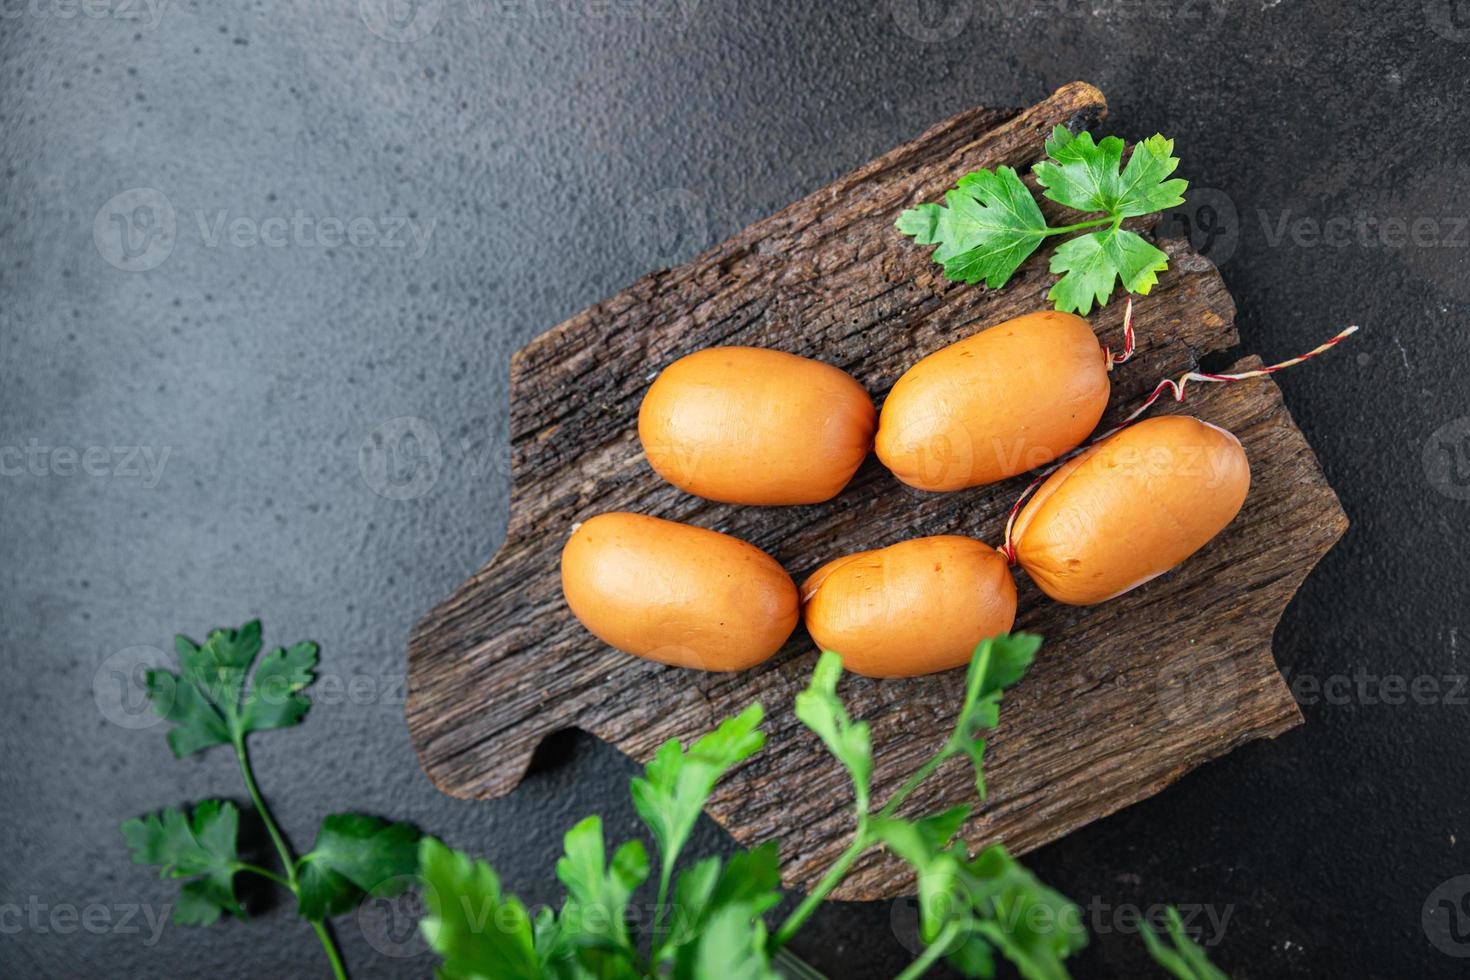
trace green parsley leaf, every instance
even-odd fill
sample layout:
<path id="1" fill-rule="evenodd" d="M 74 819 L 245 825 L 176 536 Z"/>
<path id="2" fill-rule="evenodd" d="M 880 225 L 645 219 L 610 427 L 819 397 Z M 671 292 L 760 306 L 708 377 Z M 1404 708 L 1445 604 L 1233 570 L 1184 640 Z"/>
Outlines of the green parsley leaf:
<path id="1" fill-rule="evenodd" d="M 533 944 L 538 962 L 546 965 L 545 973 L 550 976 L 557 976 L 576 969 L 575 951 L 562 932 L 561 925 L 550 906 L 540 906 L 532 922 Z"/>
<path id="2" fill-rule="evenodd" d="M 971 811 L 971 807 L 967 805 L 959 805 L 940 813 L 926 816 L 914 821 L 914 827 L 929 848 L 936 850 L 946 847 L 956 834 Z"/>
<path id="3" fill-rule="evenodd" d="M 241 722 L 244 731 L 258 731 L 292 726 L 298 723 L 310 707 L 310 698 L 299 692 L 314 681 L 313 669 L 317 663 L 318 649 L 315 643 L 305 642 L 272 652 L 263 659 L 254 673 L 251 689 L 244 695 Z"/>
<path id="4" fill-rule="evenodd" d="M 963 865 L 962 885 L 971 909 L 981 918 L 980 933 L 1029 980 L 1064 980 L 1069 976 L 1063 961 L 1088 944 L 1080 910 L 1069 899 L 1040 882 L 1033 874 L 1009 856 L 1001 845 L 992 845 Z"/>
<path id="5" fill-rule="evenodd" d="M 1017 633 L 998 636 L 982 641 L 976 648 L 967 672 L 965 695 L 951 740 L 946 748 L 946 752 L 959 751 L 968 755 L 974 767 L 977 791 L 982 800 L 986 794 L 983 769 L 986 740 L 981 733 L 998 725 L 1000 703 L 1003 690 L 1019 682 L 1041 646 L 1041 637 L 1031 634 Z"/>
<path id="6" fill-rule="evenodd" d="M 1084 132 L 1075 136 L 1064 127 L 1057 125 L 1045 146 L 1047 155 L 1055 162 L 1038 162 L 1032 169 L 1046 197 L 1073 209 L 1084 212 L 1106 212 L 1113 215 L 1121 193 L 1118 169 L 1125 143 L 1118 137 L 1107 137 L 1095 144 L 1090 133 Z"/>
<path id="7" fill-rule="evenodd" d="M 541 980 L 545 975 L 531 922 L 523 904 L 515 897 L 502 895 L 499 879 L 489 865 L 451 849 L 429 836 L 422 837 L 419 848 L 419 872 L 425 881 L 424 900 L 430 913 L 420 921 L 420 928 L 431 948 L 443 958 L 438 975 L 447 978 L 492 978 L 496 980 Z M 538 936 L 549 927 L 539 915 L 536 932 Z"/>
<path id="8" fill-rule="evenodd" d="M 1165 179 L 1176 170 L 1180 162 L 1173 154 L 1174 142 L 1157 133 L 1135 145 L 1121 179 L 1121 196 L 1116 212 L 1125 218 L 1145 215 L 1183 204 L 1188 181 L 1179 178 Z"/>
<path id="9" fill-rule="evenodd" d="M 817 735 L 828 749 L 847 769 L 854 785 L 856 806 L 859 813 L 866 813 L 869 807 L 872 760 L 869 726 L 865 722 L 853 723 L 842 701 L 836 694 L 836 686 L 842 672 L 841 655 L 832 651 L 824 651 L 820 657 L 808 687 L 795 697 L 794 710 L 797 718 Z"/>
<path id="10" fill-rule="evenodd" d="M 961 709 L 961 719 L 970 716 L 982 700 L 1018 683 L 1032 663 L 1042 644 L 1041 636 L 1025 633 L 1001 634 L 978 643 L 967 672 L 965 694 Z M 988 723 L 992 727 L 997 723 L 992 720 Z"/>
<path id="11" fill-rule="evenodd" d="M 389 822 L 370 816 L 349 813 L 328 815 L 323 822 L 313 849 L 297 861 L 297 878 L 299 889 L 298 913 L 311 921 L 352 909 L 366 895 L 381 897 L 403 893 L 417 869 L 419 832 L 407 824 Z"/>
<path id="12" fill-rule="evenodd" d="M 254 620 L 237 630 L 215 630 L 201 647 L 182 635 L 175 639 L 180 671 L 154 670 L 147 673 L 148 694 L 156 712 L 176 725 L 167 734 L 169 745 L 178 758 L 214 745 L 234 743 L 249 732 L 290 726 L 299 722 L 311 703 L 301 690 L 312 682 L 318 647 L 312 643 L 302 643 L 271 653 L 260 662 L 248 691 L 246 683 L 252 665 L 261 648 L 261 625 Z"/>
<path id="13" fill-rule="evenodd" d="M 998 846 L 988 847 L 973 859 L 966 859 L 964 845 L 935 846 L 936 836 L 914 823 L 894 818 L 881 818 L 873 822 L 873 832 L 896 855 L 916 869 L 919 893 L 920 937 L 926 944 L 945 943 L 944 952 L 952 966 L 967 976 L 992 977 L 997 953 L 1015 965 L 1023 977 L 1033 980 L 1064 980 L 1068 975 L 1063 961 L 1086 944 L 1086 932 L 1076 905 L 1043 884 Z"/>
<path id="14" fill-rule="evenodd" d="M 736 717 L 724 721 L 716 730 L 701 737 L 685 753 L 675 738 L 660 746 L 646 768 L 644 777 L 634 777 L 630 788 L 635 809 L 652 833 L 660 851 L 662 876 L 667 879 L 709 795 L 719 780 L 733 767 L 760 749 L 765 737 L 758 727 L 763 719 L 763 708 L 755 703 Z"/>
<path id="15" fill-rule="evenodd" d="M 1174 142 L 1158 134 L 1135 144 L 1126 164 L 1121 163 L 1126 144 L 1116 136 L 1096 141 L 1089 132 L 1074 135 L 1059 125 L 1045 145 L 1048 158 L 1034 165 L 1033 172 L 1046 198 L 1094 217 L 1058 228 L 1047 225 L 1032 195 L 1010 167 L 976 171 L 962 177 L 946 197 L 947 208 L 927 202 L 900 214 L 897 229 L 922 245 L 939 244 L 932 257 L 943 265 L 947 279 L 971 283 L 983 281 L 991 288 L 1002 286 L 1045 237 L 1106 225 L 1104 229 L 1063 242 L 1050 263 L 1050 271 L 1065 274 L 1047 295 L 1060 310 L 1087 314 L 1094 302 L 1104 305 L 1119 280 L 1127 291 L 1146 295 L 1167 263 L 1167 256 L 1135 233 L 1119 229 L 1122 220 L 1158 212 L 1182 203 L 1188 181 L 1170 177 L 1180 163 L 1173 154 Z"/>
<path id="16" fill-rule="evenodd" d="M 943 265 L 947 279 L 969 283 L 983 282 L 995 289 L 1008 280 L 1018 266 L 1038 247 L 1048 228 L 1031 192 L 1024 185 L 1013 168 L 1002 166 L 994 172 L 983 170 L 966 174 L 946 196 L 947 207 L 927 203 L 902 213 L 896 225 L 902 233 L 913 236 L 919 245 L 939 244 L 932 257 Z"/>
<path id="17" fill-rule="evenodd" d="M 660 950 L 660 956 L 688 945 L 700 935 L 714 913 L 727 906 L 738 905 L 757 917 L 780 903 L 778 846 L 772 841 L 750 850 L 737 851 L 722 871 L 720 859 L 713 857 L 702 860 L 680 874 L 674 893 L 674 917 L 670 925 L 670 934 Z"/>
<path id="18" fill-rule="evenodd" d="M 1166 179 L 1180 164 L 1173 155 L 1174 142 L 1158 134 L 1136 144 L 1128 163 L 1120 174 L 1119 166 L 1125 145 L 1118 137 L 1107 137 L 1097 144 L 1087 131 L 1074 136 L 1058 125 L 1046 145 L 1047 154 L 1056 162 L 1039 161 L 1033 169 L 1046 197 L 1073 209 L 1085 212 L 1103 212 L 1116 219 L 1145 215 L 1181 204 L 1188 182 L 1181 179 Z"/>
<path id="19" fill-rule="evenodd" d="M 923 874 L 943 852 L 944 846 L 934 844 L 931 838 L 919 829 L 914 822 L 900 818 L 879 816 L 870 821 L 869 828 L 875 839 L 881 842 L 896 856 Z"/>
<path id="20" fill-rule="evenodd" d="M 992 977 L 997 952 L 1033 980 L 1060 980 L 1068 975 L 1062 961 L 1086 944 L 1086 936 L 1077 907 L 1063 896 L 1047 887 L 997 845 L 987 848 L 973 859 L 967 859 L 963 843 L 946 846 L 965 814 L 953 811 L 914 822 L 892 817 L 878 817 L 869 824 L 874 837 L 917 871 L 921 939 L 928 945 L 944 941 L 949 962 L 967 976 Z"/>
<path id="21" fill-rule="evenodd" d="M 233 894 L 233 877 L 238 868 L 237 841 L 239 813 L 235 806 L 227 801 L 207 800 L 196 805 L 191 816 L 172 806 L 160 812 L 124 822 L 121 831 L 131 848 L 131 858 L 134 863 L 160 866 L 160 877 L 187 878 L 172 912 L 173 922 L 183 925 L 210 925 L 225 911 L 243 919 L 243 912 Z"/>
<path id="22" fill-rule="evenodd" d="M 610 866 L 605 865 L 603 832 L 600 818 L 592 815 L 576 825 L 564 835 L 565 855 L 556 863 L 556 876 L 568 890 L 568 898 L 559 917 L 566 937 L 577 944 L 631 950 L 627 919 L 627 903 L 632 894 L 649 876 L 649 859 L 640 841 L 628 841 L 614 853 Z"/>
<path id="23" fill-rule="evenodd" d="M 741 903 L 731 903 L 720 908 L 712 914 L 692 947 L 692 956 L 682 956 L 676 961 L 673 973 L 674 980 L 782 980 L 781 976 L 771 969 L 766 948 L 766 927 L 753 906 Z"/>
<path id="24" fill-rule="evenodd" d="M 1064 274 L 1048 291 L 1048 299 L 1054 301 L 1057 309 L 1086 315 L 1090 312 L 1095 298 L 1099 305 L 1105 305 L 1117 280 L 1121 279 L 1126 291 L 1146 295 L 1157 281 L 1157 273 L 1166 270 L 1168 263 L 1168 255 L 1134 232 L 1114 226 L 1105 230 L 1082 235 L 1063 242 L 1055 251 L 1050 261 L 1050 272 Z"/>
<path id="25" fill-rule="evenodd" d="M 1187 935 L 1177 909 L 1170 905 L 1167 910 L 1166 930 L 1174 948 L 1169 948 L 1160 940 L 1151 926 L 1145 925 L 1141 932 L 1152 959 L 1179 980 L 1230 980 L 1226 974 L 1210 962 L 1202 947 Z"/>
<path id="26" fill-rule="evenodd" d="M 780 883 L 778 842 L 769 841 L 752 849 L 737 851 L 730 859 L 708 903 L 709 908 L 716 908 L 731 904 L 739 904 L 752 908 L 757 916 L 779 904 L 781 896 L 778 890 Z"/>

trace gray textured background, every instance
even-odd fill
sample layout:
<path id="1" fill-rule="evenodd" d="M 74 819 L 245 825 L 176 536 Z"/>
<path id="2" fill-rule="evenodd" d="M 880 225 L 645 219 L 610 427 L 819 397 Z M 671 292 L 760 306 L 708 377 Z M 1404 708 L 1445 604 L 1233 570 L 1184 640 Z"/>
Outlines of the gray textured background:
<path id="1" fill-rule="evenodd" d="M 289 835 L 304 849 L 325 812 L 354 808 L 407 820 L 493 860 L 513 891 L 547 901 L 561 830 L 590 811 L 606 813 L 614 838 L 638 832 L 625 798 L 630 763 L 587 737 L 562 738 L 513 797 L 479 805 L 441 797 L 418 770 L 401 715 L 403 648 L 412 621 L 494 553 L 507 521 L 506 377 L 509 354 L 539 332 L 660 265 L 674 263 L 971 104 L 1028 104 L 1079 77 L 1108 92 L 1113 133 L 1173 135 L 1196 189 L 1191 219 L 1237 297 L 1244 348 L 1274 359 L 1305 349 L 1350 320 L 1368 328 L 1344 350 L 1280 381 L 1354 524 L 1290 607 L 1275 639 L 1278 660 L 1303 690 L 1308 726 L 1208 765 L 1164 793 L 1034 855 L 1037 872 L 1096 913 L 1078 976 L 1137 976 L 1145 969 L 1138 938 L 1110 925 L 1119 904 L 1198 903 L 1229 920 L 1215 957 L 1238 977 L 1463 976 L 1470 918 L 1465 749 L 1466 544 L 1470 542 L 1470 243 L 1466 227 L 1470 6 L 1445 0 L 1403 4 L 1203 0 L 1026 0 L 765 5 L 717 0 L 423 0 L 394 26 L 379 0 L 233 4 L 12 0 L 0 5 L 0 465 L 0 973 L 8 977 L 165 975 L 227 977 L 325 974 L 315 939 L 280 896 L 253 894 L 254 920 L 152 935 L 137 905 L 158 913 L 175 890 L 128 863 L 118 821 L 162 806 L 242 790 L 225 749 L 174 762 L 158 729 L 128 730 L 139 716 L 104 706 L 114 673 L 184 633 L 263 616 L 268 644 L 317 639 L 330 680 L 303 727 L 255 740 L 259 779 Z M 796 946 L 835 977 L 891 976 L 908 960 L 892 926 L 912 909 L 885 903 L 826 907 Z M 350 917 L 336 929 L 355 976 L 428 975 L 430 958 L 385 956 Z M 1434 678 L 1440 693 L 1402 702 L 1382 676 Z M 332 246 L 318 220 L 358 221 L 357 242 Z M 363 240 L 407 219 L 426 239 Z M 706 823 L 696 845 L 725 847 L 724 834 Z M 390 419 L 423 419 L 418 442 Z"/>

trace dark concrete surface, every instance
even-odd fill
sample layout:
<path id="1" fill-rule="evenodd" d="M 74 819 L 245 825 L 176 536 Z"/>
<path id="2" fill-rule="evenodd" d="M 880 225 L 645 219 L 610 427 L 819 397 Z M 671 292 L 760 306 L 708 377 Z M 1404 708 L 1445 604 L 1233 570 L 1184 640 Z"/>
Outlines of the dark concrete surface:
<path id="1" fill-rule="evenodd" d="M 254 741 L 259 778 L 289 836 L 304 849 L 324 813 L 353 808 L 406 820 L 493 860 L 514 892 L 548 901 L 561 830 L 591 811 L 606 813 L 613 838 L 639 832 L 625 795 L 632 764 L 588 737 L 562 738 L 513 797 L 480 805 L 442 797 L 418 770 L 401 717 L 403 649 L 412 622 L 495 551 L 507 520 L 506 378 L 509 355 L 539 332 L 657 267 L 680 260 L 956 111 L 975 104 L 1029 104 L 1071 79 L 1092 80 L 1110 96 L 1113 133 L 1174 135 L 1195 191 L 1193 221 L 1237 297 L 1244 348 L 1273 360 L 1306 349 L 1351 320 L 1367 328 L 1345 349 L 1279 380 L 1354 524 L 1301 591 L 1276 634 L 1276 657 L 1300 691 L 1308 725 L 1202 768 L 1163 793 L 1033 855 L 1037 873 L 1088 908 L 1095 934 L 1077 976 L 1156 976 L 1123 919 L 1127 905 L 1191 904 L 1219 962 L 1237 977 L 1463 977 L 1470 948 L 1470 873 L 1467 547 L 1470 543 L 1470 163 L 1470 9 L 1455 0 L 1406 3 L 1200 0 L 1033 0 L 763 4 L 702 0 L 423 0 L 386 19 L 383 0 L 256 3 L 11 0 L 0 4 L 0 464 L 0 976 L 325 976 L 317 942 L 281 896 L 253 894 L 253 920 L 152 932 L 176 887 L 129 863 L 117 823 L 160 806 L 243 791 L 226 749 L 174 762 L 158 729 L 114 701 L 117 672 L 168 648 L 171 635 L 264 617 L 268 644 L 317 639 L 329 680 L 304 725 Z M 795 945 L 834 977 L 892 976 L 905 964 L 903 902 L 826 907 Z M 351 916 L 336 927 L 354 976 L 429 976 L 430 960 Z M 707 822 L 695 846 L 725 848 L 729 839 Z"/>

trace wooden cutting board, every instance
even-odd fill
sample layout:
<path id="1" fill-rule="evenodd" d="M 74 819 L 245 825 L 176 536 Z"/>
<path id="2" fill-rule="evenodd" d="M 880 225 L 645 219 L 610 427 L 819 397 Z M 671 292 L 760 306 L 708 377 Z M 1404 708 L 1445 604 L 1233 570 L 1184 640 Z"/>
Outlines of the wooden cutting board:
<path id="1" fill-rule="evenodd" d="M 798 581 L 829 558 L 922 535 L 963 533 L 999 545 L 1006 512 L 1028 479 L 939 496 L 907 489 L 871 457 L 844 493 L 826 504 L 788 508 L 739 507 L 696 499 L 663 482 L 649 469 L 636 436 L 637 406 L 656 371 L 684 354 L 721 343 L 766 346 L 830 362 L 852 373 L 878 400 L 919 357 L 1008 317 L 1042 308 L 1051 281 L 1043 248 L 999 291 L 947 282 L 928 256 L 892 228 L 901 209 L 936 199 L 966 171 L 1006 164 L 1028 174 L 1053 126 L 1092 127 L 1106 114 L 1100 91 L 1075 82 L 1029 110 L 976 108 L 954 117 L 675 269 L 659 271 L 538 337 L 512 358 L 510 418 L 513 483 L 506 541 L 492 560 L 417 625 L 409 645 L 407 721 L 421 763 L 434 784 L 454 796 L 492 799 L 515 789 L 543 737 L 569 727 L 590 731 L 642 763 L 670 736 L 686 742 L 756 700 L 767 707 L 767 746 L 716 790 L 707 810 L 743 844 L 780 838 L 787 885 L 812 885 L 846 843 L 851 827 L 848 777 L 792 715 L 792 698 L 807 683 L 816 652 L 801 627 L 766 665 L 734 676 L 689 672 L 644 661 L 608 648 L 577 624 L 561 597 L 558 554 L 573 524 L 607 510 L 628 510 L 729 532 L 772 553 Z M 988 757 L 989 797 L 962 830 L 974 848 L 997 840 L 1022 853 L 1158 791 L 1185 772 L 1249 740 L 1277 735 L 1303 720 L 1274 663 L 1270 639 L 1281 612 L 1310 569 L 1346 529 L 1346 518 L 1272 381 L 1192 388 L 1188 411 L 1238 434 L 1253 466 L 1253 486 L 1243 511 L 1224 533 L 1178 569 L 1116 600 L 1085 609 L 1050 602 L 1017 570 L 1021 627 L 1047 639 L 1037 663 L 1007 699 Z M 1201 355 L 1236 345 L 1233 303 L 1213 265 L 1180 241 L 1162 241 L 1172 261 L 1153 293 L 1135 304 L 1139 353 L 1113 373 L 1112 420 L 1138 405 L 1159 379 L 1191 369 Z M 945 738 L 958 705 L 964 671 L 904 680 L 843 679 L 841 690 L 855 716 L 870 721 L 876 756 L 875 799 L 882 800 Z M 913 891 L 913 875 L 895 859 L 876 853 L 860 864 L 833 897 L 869 900 Z M 912 803 L 912 813 L 975 800 L 968 765 L 955 760 Z M 1104 344 L 1119 345 L 1123 302 L 1117 300 L 1090 318 Z M 1061 209 L 1043 200 L 1048 219 L 1059 225 Z M 467 517 L 465 533 L 489 533 Z"/>

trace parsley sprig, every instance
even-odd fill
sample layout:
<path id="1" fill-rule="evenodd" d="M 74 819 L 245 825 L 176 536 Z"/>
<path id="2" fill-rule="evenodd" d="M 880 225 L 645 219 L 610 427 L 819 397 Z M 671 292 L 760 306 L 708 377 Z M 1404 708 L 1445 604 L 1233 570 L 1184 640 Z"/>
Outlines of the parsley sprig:
<path id="1" fill-rule="evenodd" d="M 991 978 L 1002 958 L 1030 980 L 1066 980 L 1065 961 L 1088 941 L 1078 908 L 1015 861 L 1000 844 L 986 847 L 973 857 L 956 835 L 971 809 L 965 805 L 917 818 L 899 815 L 909 796 L 950 759 L 966 758 L 974 770 L 977 793 L 984 799 L 983 763 L 988 733 L 998 725 L 1003 691 L 1019 681 L 1039 650 L 1040 638 L 1016 633 L 982 642 L 973 654 L 955 727 L 940 748 L 879 807 L 873 804 L 873 760 L 869 725 L 851 717 L 837 692 L 843 669 L 838 653 L 823 653 L 807 688 L 796 697 L 795 714 L 849 773 L 856 827 L 848 848 L 774 932 L 768 932 L 763 915 L 780 902 L 776 843 L 736 852 L 727 862 L 708 857 L 673 875 L 673 869 L 708 796 L 722 777 L 762 747 L 762 709 L 756 704 L 684 749 L 675 739 L 665 743 L 631 786 L 635 807 L 659 850 L 658 900 L 649 936 L 636 936 L 628 925 L 630 896 L 650 877 L 650 863 L 640 842 L 626 842 L 607 859 L 600 820 L 591 816 L 568 831 L 556 872 L 568 893 L 559 911 L 544 907 L 533 917 L 518 898 L 505 894 L 492 867 L 426 836 L 419 847 L 428 913 L 420 928 L 442 960 L 438 973 L 449 980 L 490 977 L 520 980 L 768 980 L 815 974 L 784 947 L 863 855 L 881 846 L 916 869 L 920 901 L 920 936 L 926 947 L 897 980 L 915 980 L 942 958 L 965 976 Z M 1224 980 L 1187 936 L 1170 926 L 1177 950 L 1166 949 L 1151 933 L 1146 937 L 1158 962 L 1188 980 Z"/>
<path id="2" fill-rule="evenodd" d="M 1156 934 L 1151 926 L 1145 925 L 1141 933 L 1152 958 L 1171 975 L 1179 980 L 1228 980 L 1227 975 L 1209 961 L 1202 947 L 1188 936 L 1178 910 L 1170 905 L 1166 910 L 1165 930 L 1173 947 L 1166 945 Z"/>
<path id="3" fill-rule="evenodd" d="M 642 841 L 629 841 L 609 852 L 599 817 L 587 817 L 566 832 L 554 873 L 566 891 L 560 908 L 531 910 L 503 888 L 491 866 L 404 825 L 350 812 L 326 816 L 311 850 L 297 859 L 258 791 L 246 746 L 248 734 L 298 724 L 308 709 L 318 649 L 306 642 L 262 656 L 259 622 L 236 629 L 211 632 L 204 644 L 178 638 L 179 671 L 150 671 L 147 690 L 156 711 L 174 724 L 167 741 L 179 758 L 223 743 L 233 746 L 248 793 L 281 861 L 279 870 L 244 861 L 237 846 L 241 811 L 227 800 L 204 800 L 188 810 L 171 807 L 122 825 L 134 859 L 182 882 L 172 919 L 181 925 L 209 925 L 226 913 L 245 917 L 233 885 L 236 874 L 256 874 L 292 891 L 300 915 L 313 925 L 338 979 L 346 972 L 326 922 L 369 896 L 393 896 L 413 880 L 428 911 L 419 927 L 441 960 L 436 974 L 448 980 L 767 980 L 816 975 L 785 946 L 861 857 L 880 846 L 910 865 L 917 873 L 922 951 L 897 980 L 915 980 L 943 958 L 964 976 L 991 978 L 1003 958 L 1029 980 L 1067 980 L 1065 961 L 1088 941 L 1077 907 L 993 844 L 972 857 L 958 833 L 971 810 L 967 804 L 923 816 L 900 815 L 905 803 L 941 766 L 958 757 L 970 762 L 979 799 L 986 795 L 983 767 L 988 735 L 997 725 L 1004 691 L 1021 680 L 1041 645 L 1038 637 L 1017 633 L 982 642 L 973 653 L 955 726 L 941 747 L 878 807 L 873 798 L 873 759 L 869 725 L 851 717 L 837 692 L 843 669 L 838 653 L 823 653 L 808 686 L 795 700 L 795 713 L 846 770 L 852 785 L 855 828 L 849 845 L 816 886 L 771 932 L 764 917 L 782 901 L 776 842 L 677 867 L 697 819 L 718 782 L 763 747 L 763 708 L 754 704 L 685 748 L 675 739 L 663 744 L 629 789 L 658 852 L 657 901 L 647 933 L 634 928 L 632 898 L 652 878 L 652 862 Z M 1180 980 L 1224 980 L 1171 908 L 1167 928 L 1172 947 L 1145 929 L 1144 938 L 1155 961 Z"/>
<path id="4" fill-rule="evenodd" d="M 215 799 L 198 802 L 189 814 L 173 806 L 121 825 L 135 863 L 160 866 L 160 876 L 184 879 L 172 918 L 180 925 L 210 925 L 225 912 L 243 918 L 244 912 L 234 893 L 235 874 L 253 873 L 288 888 L 296 897 L 298 913 L 314 927 L 338 979 L 347 975 L 326 920 L 353 908 L 367 895 L 384 896 L 402 892 L 417 869 L 419 834 L 413 827 L 351 812 L 326 816 L 311 850 L 297 859 L 261 796 L 245 745 L 248 734 L 298 725 L 312 703 L 303 690 L 313 682 L 319 653 L 314 643 L 299 643 L 258 658 L 262 645 L 260 622 L 255 620 L 236 630 L 213 630 L 203 644 L 177 636 L 178 673 L 157 669 L 147 674 L 148 697 L 157 713 L 173 724 L 166 740 L 178 758 L 221 744 L 232 745 L 248 793 L 281 861 L 281 872 L 242 860 L 238 847 L 239 810 L 229 802 Z"/>
<path id="5" fill-rule="evenodd" d="M 971 858 L 955 836 L 970 810 L 966 805 L 915 819 L 898 813 L 913 792 L 951 758 L 970 759 L 982 797 L 985 734 L 997 725 L 1003 689 L 1017 683 L 1039 649 L 1040 638 L 1021 634 L 986 640 L 974 653 L 956 726 L 941 748 L 878 808 L 872 802 L 873 759 L 868 724 L 851 718 L 836 691 L 843 671 L 838 653 L 823 653 L 808 688 L 795 699 L 796 714 L 846 769 L 853 785 L 856 826 L 852 842 L 814 889 L 770 934 L 762 916 L 780 901 L 776 844 L 736 852 L 726 863 L 707 857 L 673 876 L 673 869 L 708 796 L 722 777 L 762 747 L 762 709 L 757 704 L 684 749 L 675 739 L 665 743 L 632 785 L 634 804 L 660 852 L 658 900 L 646 947 L 626 927 L 629 898 L 649 875 L 649 862 L 639 842 L 624 843 L 606 863 L 601 825 L 592 817 L 568 831 L 557 873 L 568 892 L 560 911 L 544 908 L 533 918 L 518 899 L 504 894 L 492 867 L 426 837 L 419 846 L 429 914 L 421 926 L 432 947 L 443 959 L 440 974 L 448 978 L 499 977 L 545 980 L 597 977 L 612 980 L 659 977 L 778 980 L 777 966 L 790 962 L 783 948 L 863 854 L 883 845 L 916 869 L 919 879 L 925 952 L 901 975 L 904 980 L 918 977 L 943 956 L 968 976 L 992 977 L 997 958 L 1009 959 L 1031 977 L 1064 977 L 1062 961 L 1086 942 L 1076 907 L 1037 880 L 996 845 Z M 1058 914 L 1040 921 L 1030 911 L 1041 904 Z"/>
<path id="6" fill-rule="evenodd" d="M 897 815 L 911 794 L 949 760 L 962 755 L 971 763 L 980 800 L 986 796 L 983 772 L 986 732 L 998 726 L 1002 692 L 1019 681 L 1041 645 L 1039 636 L 1017 633 L 984 641 L 976 648 L 967 674 L 964 698 L 953 731 L 943 745 L 875 812 L 870 803 L 872 758 L 867 723 L 852 722 L 835 690 L 842 671 L 838 653 L 823 653 L 808 689 L 796 697 L 797 718 L 817 733 L 830 752 L 846 767 L 853 781 L 856 828 L 851 843 L 823 878 L 773 935 L 775 949 L 790 939 L 860 857 L 880 844 L 916 870 L 920 888 L 921 938 L 927 943 L 925 952 L 901 977 L 917 977 L 942 956 L 968 976 L 991 977 L 996 952 L 1020 966 L 1033 962 L 1047 967 L 1035 976 L 1065 976 L 1061 962 L 1087 942 L 1075 906 L 1034 879 L 996 844 L 971 859 L 963 842 L 953 839 L 972 808 L 965 804 L 915 820 Z M 1045 931 L 1028 931 L 1026 919 L 1013 913 L 1039 903 L 1071 915 L 1058 914 Z"/>
<path id="7" fill-rule="evenodd" d="M 444 959 L 438 973 L 447 978 L 499 977 L 550 980 L 722 977 L 755 980 L 780 980 L 769 965 L 762 914 L 780 901 L 777 853 L 774 844 L 737 852 L 728 862 L 706 857 L 673 878 L 675 863 L 717 781 L 763 746 L 762 707 L 753 705 L 684 749 L 675 739 L 664 743 L 631 787 L 635 809 L 648 828 L 660 854 L 658 900 L 646 954 L 635 943 L 627 924 L 629 898 L 649 876 L 650 864 L 642 843 L 634 840 L 621 845 L 607 862 L 600 819 L 591 816 L 568 831 L 555 873 L 568 892 L 559 913 L 545 907 L 533 919 L 519 900 L 503 894 L 493 868 L 426 836 L 420 846 L 420 872 L 425 882 L 424 900 L 430 914 L 420 925 L 432 948 Z M 666 925 L 663 920 L 671 907 L 679 913 Z"/>
<path id="8" fill-rule="evenodd" d="M 1006 166 L 966 174 L 946 195 L 945 204 L 924 203 L 901 213 L 896 228 L 920 245 L 937 245 L 933 257 L 951 280 L 1000 288 L 1047 237 L 1084 232 L 1059 244 L 1050 261 L 1050 272 L 1062 274 L 1047 294 L 1059 310 L 1086 315 L 1095 303 L 1105 305 L 1119 280 L 1127 292 L 1147 294 L 1169 262 L 1165 253 L 1136 233 L 1121 227 L 1123 221 L 1180 205 L 1188 181 L 1170 177 L 1180 162 L 1173 154 L 1174 141 L 1157 134 L 1136 144 L 1125 166 L 1121 165 L 1125 143 L 1114 135 L 1096 142 L 1090 133 L 1074 134 L 1058 125 L 1044 147 L 1049 158 L 1031 168 L 1046 197 L 1083 214 L 1102 212 L 1100 216 L 1058 227 L 1048 226 L 1036 201 L 1015 170 Z"/>

